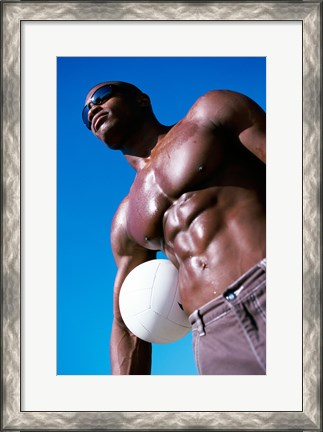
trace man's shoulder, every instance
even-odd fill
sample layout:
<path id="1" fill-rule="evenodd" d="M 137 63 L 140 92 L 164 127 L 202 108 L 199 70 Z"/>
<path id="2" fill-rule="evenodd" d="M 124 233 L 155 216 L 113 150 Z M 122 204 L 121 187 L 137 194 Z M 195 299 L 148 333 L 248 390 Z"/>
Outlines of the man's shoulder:
<path id="1" fill-rule="evenodd" d="M 235 95 L 240 95 L 242 94 L 235 91 L 227 89 L 212 89 L 201 95 L 201 96 L 196 100 L 199 101 L 210 98 L 229 98 L 234 96 Z"/>
<path id="2" fill-rule="evenodd" d="M 204 121 L 210 119 L 211 121 L 215 114 L 218 116 L 225 110 L 235 102 L 236 103 L 245 96 L 239 93 L 229 90 L 220 89 L 222 90 L 211 90 L 204 94 L 199 97 L 192 106 L 188 112 L 185 119 L 199 121 L 197 122 Z"/>
<path id="3" fill-rule="evenodd" d="M 235 117 L 243 117 L 245 113 L 250 112 L 258 114 L 263 114 L 261 108 L 252 99 L 245 95 L 235 91 L 222 89 L 220 90 L 212 90 L 199 97 L 189 111 L 186 117 L 189 120 L 196 121 L 200 123 L 223 124 Z"/>
<path id="4" fill-rule="evenodd" d="M 251 102 L 251 99 L 247 96 L 241 93 L 230 90 L 223 89 L 219 90 L 211 90 L 204 94 L 199 97 L 194 104 L 191 109 L 192 110 L 197 108 L 201 109 L 202 108 L 206 108 L 210 106 L 214 109 L 215 108 L 222 109 L 232 103 L 241 103 L 245 104 L 246 103 Z"/>

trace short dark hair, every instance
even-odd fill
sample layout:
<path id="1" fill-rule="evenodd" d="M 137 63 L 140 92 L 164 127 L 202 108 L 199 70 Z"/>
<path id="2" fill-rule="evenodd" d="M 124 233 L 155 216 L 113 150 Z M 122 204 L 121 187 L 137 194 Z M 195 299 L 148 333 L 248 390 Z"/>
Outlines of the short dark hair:
<path id="1" fill-rule="evenodd" d="M 121 81 L 111 81 L 107 83 L 117 86 L 129 91 L 130 93 L 139 94 L 143 93 L 138 87 L 130 83 Z"/>
<path id="2" fill-rule="evenodd" d="M 130 95 L 132 95 L 136 96 L 141 94 L 146 96 L 148 98 L 149 102 L 149 105 L 142 109 L 144 109 L 149 112 L 152 112 L 152 108 L 149 96 L 143 92 L 136 86 L 130 83 L 121 81 L 110 81 L 109 84 L 114 85 L 117 87 L 119 86 L 123 91 L 124 89 L 126 94 L 128 91 Z"/>

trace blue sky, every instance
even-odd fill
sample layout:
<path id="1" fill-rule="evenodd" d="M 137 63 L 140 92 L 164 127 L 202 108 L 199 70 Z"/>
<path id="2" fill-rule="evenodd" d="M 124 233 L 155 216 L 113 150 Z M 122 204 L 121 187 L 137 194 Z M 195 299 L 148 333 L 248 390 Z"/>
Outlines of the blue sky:
<path id="1" fill-rule="evenodd" d="M 125 57 L 58 57 L 57 62 L 57 373 L 64 375 L 110 375 L 109 342 L 112 320 L 112 303 L 113 285 L 116 269 L 110 246 L 110 227 L 112 218 L 119 204 L 128 191 L 135 173 L 120 153 L 110 150 L 87 130 L 82 122 L 81 113 L 86 95 L 93 86 L 103 81 L 118 80 L 133 83 L 150 96 L 155 114 L 161 123 L 171 125 L 180 120 L 199 96 L 213 89 L 230 89 L 246 94 L 266 110 L 266 58 L 212 57 Z M 190 333 L 185 338 L 171 344 L 153 345 L 152 375 L 196 375 Z"/>

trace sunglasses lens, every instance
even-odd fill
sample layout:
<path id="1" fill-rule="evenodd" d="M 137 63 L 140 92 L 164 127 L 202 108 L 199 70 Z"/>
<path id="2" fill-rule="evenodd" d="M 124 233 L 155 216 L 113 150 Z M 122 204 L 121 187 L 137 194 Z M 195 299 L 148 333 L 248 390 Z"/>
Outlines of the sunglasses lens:
<path id="1" fill-rule="evenodd" d="M 96 90 L 92 96 L 90 100 L 94 105 L 99 105 L 103 103 L 107 98 L 111 96 L 112 92 L 112 86 L 110 85 L 105 85 Z M 88 119 L 89 108 L 88 103 L 83 109 L 82 114 L 82 118 L 85 125 L 88 129 L 91 129 L 91 124 Z"/>
<path id="2" fill-rule="evenodd" d="M 110 96 L 112 92 L 112 88 L 111 85 L 105 85 L 96 90 L 94 94 L 92 95 L 91 100 L 94 105 L 98 105 L 102 103 Z"/>
<path id="3" fill-rule="evenodd" d="M 86 105 L 83 109 L 82 114 L 82 118 L 85 125 L 88 129 L 91 129 L 91 126 L 89 121 L 88 118 L 89 107 Z"/>

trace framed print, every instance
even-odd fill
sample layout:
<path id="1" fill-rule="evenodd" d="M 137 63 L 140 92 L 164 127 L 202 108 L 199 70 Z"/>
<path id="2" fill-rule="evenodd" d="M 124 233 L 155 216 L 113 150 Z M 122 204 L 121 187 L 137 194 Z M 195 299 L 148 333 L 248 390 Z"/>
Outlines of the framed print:
<path id="1" fill-rule="evenodd" d="M 2 430 L 152 430 L 189 429 L 222 430 L 320 430 L 321 426 L 321 232 L 321 71 L 322 2 L 213 2 L 191 3 L 149 2 L 5 2 L 1 3 L 2 25 L 2 238 Z M 111 220 L 120 201 L 131 185 L 133 172 L 122 164 L 116 152 L 110 153 L 92 138 L 82 122 L 81 113 L 87 93 L 95 84 L 108 80 L 115 79 L 137 83 L 149 94 L 163 122 L 172 124 L 180 119 L 199 96 L 214 86 L 243 92 L 258 102 L 267 114 L 267 236 L 268 282 L 267 373 L 261 376 L 198 376 L 191 351 L 191 334 L 178 344 L 155 348 L 152 376 L 112 376 L 108 356 L 108 343 L 112 319 L 111 290 L 115 272 L 109 237 Z"/>
<path id="2" fill-rule="evenodd" d="M 150 96 L 156 116 L 165 124 L 174 124 L 178 118 L 182 118 L 191 103 L 215 84 L 224 88 L 234 88 L 256 100 L 265 109 L 266 87 L 266 57 L 178 57 L 114 56 L 94 57 L 57 57 L 57 92 L 58 96 L 57 131 L 57 266 L 57 373 L 61 375 L 110 374 L 111 369 L 108 351 L 106 329 L 112 326 L 112 298 L 107 286 L 113 287 L 116 269 L 114 259 L 107 244 L 107 222 L 112 220 L 117 207 L 126 195 L 134 176 L 134 170 L 130 165 L 125 166 L 124 159 L 118 152 L 107 152 L 105 147 L 99 145 L 98 141 L 80 122 L 79 111 L 75 110 L 72 121 L 71 106 L 81 106 L 87 87 L 104 80 L 104 71 L 124 82 L 129 81 L 141 88 Z M 172 343 L 154 344 L 151 375 L 196 375 L 197 371 L 193 356 L 191 331 L 186 336 Z M 98 301 L 89 309 L 89 291 Z M 64 104 L 66 91 L 76 99 Z M 76 286 L 79 306 L 74 307 Z M 167 94 L 160 92 L 160 88 L 167 89 Z M 108 199 L 99 199 L 108 192 Z M 97 223 L 88 224 L 95 217 Z M 104 256 L 104 265 L 98 265 Z M 233 70 L 239 70 L 239 74 L 232 74 Z M 79 136 L 75 137 L 75 130 L 79 130 Z M 176 98 L 169 104 L 170 97 Z M 160 252 L 157 257 L 164 259 Z M 117 174 L 122 172 L 122 180 Z"/>

